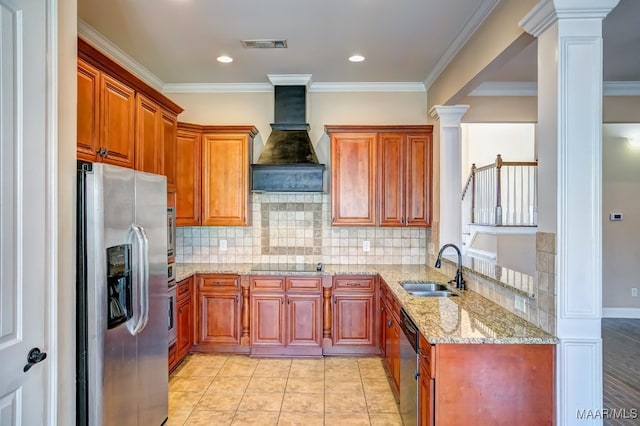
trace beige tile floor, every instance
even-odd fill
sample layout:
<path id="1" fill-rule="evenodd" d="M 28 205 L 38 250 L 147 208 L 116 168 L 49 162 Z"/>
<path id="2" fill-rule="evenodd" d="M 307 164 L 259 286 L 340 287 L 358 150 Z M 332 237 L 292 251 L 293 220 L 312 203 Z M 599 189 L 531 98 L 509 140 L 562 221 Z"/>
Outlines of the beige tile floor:
<path id="1" fill-rule="evenodd" d="M 252 358 L 247 356 L 229 355 L 191 354 L 170 376 L 169 387 L 169 417 L 167 425 L 302 425 L 306 426 L 325 425 L 403 425 L 380 358 L 329 357 L 323 358 Z"/>

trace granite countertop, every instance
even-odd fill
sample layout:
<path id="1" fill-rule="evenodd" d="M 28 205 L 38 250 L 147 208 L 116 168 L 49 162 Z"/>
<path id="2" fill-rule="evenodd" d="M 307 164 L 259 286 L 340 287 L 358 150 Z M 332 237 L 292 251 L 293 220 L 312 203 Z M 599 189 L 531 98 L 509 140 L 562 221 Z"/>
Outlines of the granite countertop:
<path id="1" fill-rule="evenodd" d="M 451 288 L 460 295 L 456 297 L 418 297 L 410 295 L 400 285 L 401 281 L 414 280 L 425 280 L 445 283 L 452 278 L 442 274 L 439 270 L 423 265 L 325 265 L 320 273 L 315 270 L 316 264 L 292 265 L 254 264 L 215 264 L 194 263 L 176 265 L 177 281 L 182 280 L 196 273 L 222 273 L 266 275 L 294 274 L 299 275 L 330 275 L 347 274 L 370 275 L 379 274 L 388 285 L 393 294 L 416 324 L 426 340 L 432 344 L 453 343 L 526 344 L 557 344 L 560 340 L 489 300 L 470 290 L 462 291 Z"/>

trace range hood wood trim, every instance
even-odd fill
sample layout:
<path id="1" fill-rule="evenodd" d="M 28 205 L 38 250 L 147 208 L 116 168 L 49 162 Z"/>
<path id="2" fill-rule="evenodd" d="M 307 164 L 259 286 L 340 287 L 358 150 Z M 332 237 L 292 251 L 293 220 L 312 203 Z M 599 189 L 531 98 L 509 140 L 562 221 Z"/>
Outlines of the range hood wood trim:
<path id="1" fill-rule="evenodd" d="M 433 125 L 324 125 L 325 133 L 329 134 L 334 133 L 391 133 L 395 132 L 410 133 L 414 132 L 418 133 L 431 132 L 433 131 Z"/>

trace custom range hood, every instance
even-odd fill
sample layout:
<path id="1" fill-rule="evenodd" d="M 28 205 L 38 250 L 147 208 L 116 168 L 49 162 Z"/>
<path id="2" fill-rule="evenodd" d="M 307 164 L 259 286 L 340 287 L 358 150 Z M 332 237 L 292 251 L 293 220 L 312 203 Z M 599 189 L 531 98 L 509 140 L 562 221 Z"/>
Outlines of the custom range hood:
<path id="1" fill-rule="evenodd" d="M 270 75 L 269 77 L 274 86 L 274 121 L 271 125 L 272 131 L 256 164 L 251 164 L 252 180 L 252 190 L 257 191 L 286 192 L 323 192 L 323 173 L 325 168 L 325 164 L 319 164 L 318 159 L 308 134 L 309 126 L 306 122 L 306 84 L 311 76 L 305 76 L 307 81 L 302 84 L 276 84 L 283 79 Z M 290 75 L 287 81 L 291 82 Z"/>

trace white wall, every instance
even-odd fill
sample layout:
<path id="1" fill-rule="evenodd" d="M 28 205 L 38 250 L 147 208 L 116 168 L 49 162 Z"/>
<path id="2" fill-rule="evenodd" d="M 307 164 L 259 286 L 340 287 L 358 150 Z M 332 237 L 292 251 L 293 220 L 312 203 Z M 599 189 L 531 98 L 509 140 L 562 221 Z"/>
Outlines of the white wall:
<path id="1" fill-rule="evenodd" d="M 462 182 L 465 183 L 473 163 L 478 167 L 494 163 L 497 155 L 501 153 L 503 161 L 535 161 L 535 123 L 462 123 Z"/>
<path id="2" fill-rule="evenodd" d="M 627 143 L 625 138 L 632 135 L 640 135 L 640 124 L 603 124 L 603 224 L 602 228 L 603 236 L 603 303 L 604 315 L 608 316 L 607 309 L 635 309 L 636 317 L 640 318 L 640 297 L 631 297 L 631 287 L 640 288 L 640 148 L 633 148 Z M 611 212 L 623 213 L 623 220 L 618 222 L 608 220 Z"/>

